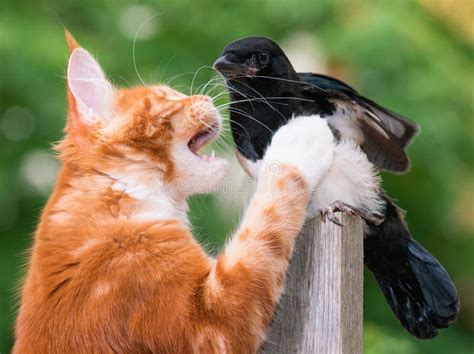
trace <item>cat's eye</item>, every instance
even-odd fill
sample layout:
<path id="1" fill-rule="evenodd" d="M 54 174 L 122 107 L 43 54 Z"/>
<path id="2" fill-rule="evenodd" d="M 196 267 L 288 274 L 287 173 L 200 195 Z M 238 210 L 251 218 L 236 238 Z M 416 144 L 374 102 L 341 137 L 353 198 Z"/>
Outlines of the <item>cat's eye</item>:
<path id="1" fill-rule="evenodd" d="M 267 65 L 269 61 L 269 56 L 268 54 L 264 52 L 260 52 L 257 57 L 259 64 L 263 66 Z"/>

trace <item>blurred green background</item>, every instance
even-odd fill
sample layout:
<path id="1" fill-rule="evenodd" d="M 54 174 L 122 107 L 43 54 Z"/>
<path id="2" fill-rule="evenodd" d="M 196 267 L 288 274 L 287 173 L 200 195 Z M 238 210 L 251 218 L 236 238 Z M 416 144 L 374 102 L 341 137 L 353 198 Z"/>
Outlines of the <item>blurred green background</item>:
<path id="1" fill-rule="evenodd" d="M 13 339 L 12 330 L 16 311 L 18 283 L 24 273 L 25 256 L 40 212 L 51 190 L 58 166 L 50 151 L 51 144 L 61 139 L 66 110 L 64 73 L 68 56 L 62 26 L 67 27 L 82 45 L 97 57 L 114 83 L 123 87 L 140 83 L 134 68 L 132 44 L 136 36 L 135 54 L 138 71 L 147 83 L 166 82 L 173 78 L 171 85 L 188 93 L 193 77 L 195 91 L 214 76 L 212 69 L 199 67 L 211 65 L 225 44 L 239 37 L 253 34 L 270 36 L 284 45 L 297 69 L 325 72 L 347 81 L 365 95 L 419 123 L 423 132 L 409 149 L 413 167 L 406 176 L 384 175 L 384 187 L 408 213 L 407 219 L 414 236 L 434 254 L 449 271 L 460 292 L 462 308 L 458 322 L 432 341 L 419 341 L 410 337 L 396 321 L 370 274 L 365 275 L 365 353 L 472 353 L 474 322 L 474 144 L 473 96 L 474 68 L 474 0 L 302 1 L 264 0 L 220 1 L 216 0 L 104 1 L 3 0 L 0 15 L 0 353 L 9 352 Z M 243 205 L 239 190 L 207 196 L 198 196 L 191 201 L 191 219 L 196 232 L 207 248 L 216 252 L 238 221 Z M 210 86 L 216 95 L 223 88 Z"/>

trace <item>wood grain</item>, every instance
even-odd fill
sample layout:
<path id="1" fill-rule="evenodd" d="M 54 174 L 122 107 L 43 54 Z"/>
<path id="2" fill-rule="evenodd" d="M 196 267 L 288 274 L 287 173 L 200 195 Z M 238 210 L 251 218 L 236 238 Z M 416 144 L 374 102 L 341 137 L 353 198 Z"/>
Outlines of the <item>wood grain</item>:
<path id="1" fill-rule="evenodd" d="M 285 291 L 269 329 L 267 339 L 259 353 L 274 354 L 278 353 L 339 354 L 362 354 L 363 298 L 363 244 L 362 223 L 359 217 L 337 214 L 345 226 L 341 227 L 329 222 L 324 223 L 319 219 L 314 219 L 308 222 L 297 239 L 294 252 L 287 275 Z"/>

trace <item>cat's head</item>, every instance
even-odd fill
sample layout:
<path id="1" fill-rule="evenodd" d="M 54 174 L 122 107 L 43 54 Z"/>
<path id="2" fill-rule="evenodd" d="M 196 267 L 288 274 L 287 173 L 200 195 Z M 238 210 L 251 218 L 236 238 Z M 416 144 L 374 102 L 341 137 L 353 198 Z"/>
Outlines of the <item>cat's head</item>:
<path id="1" fill-rule="evenodd" d="M 99 64 L 88 51 L 78 46 L 74 39 L 67 33 L 70 55 L 67 72 L 67 92 L 69 107 L 65 139 L 57 146 L 62 160 L 85 170 L 93 170 L 120 180 L 124 180 L 154 188 L 171 188 L 172 192 L 187 196 L 198 193 L 205 193 L 215 190 L 227 174 L 227 161 L 217 157 L 199 156 L 198 150 L 218 135 L 221 128 L 221 118 L 210 97 L 204 96 L 187 96 L 164 85 L 127 88 L 115 88 L 107 79 Z"/>

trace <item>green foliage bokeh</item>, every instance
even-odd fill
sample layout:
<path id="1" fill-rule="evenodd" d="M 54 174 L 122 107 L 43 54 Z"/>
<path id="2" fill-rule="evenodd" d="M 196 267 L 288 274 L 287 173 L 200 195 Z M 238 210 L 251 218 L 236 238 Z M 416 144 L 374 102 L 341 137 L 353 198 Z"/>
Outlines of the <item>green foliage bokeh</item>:
<path id="1" fill-rule="evenodd" d="M 339 0 L 306 1 L 260 0 L 220 1 L 216 0 L 106 1 L 23 1 L 3 0 L 0 17 L 0 352 L 9 352 L 13 339 L 13 326 L 17 302 L 17 284 L 24 273 L 25 253 L 32 241 L 32 233 L 50 189 L 44 188 L 40 179 L 32 185 L 25 176 L 44 173 L 42 168 L 36 171 L 31 159 L 44 156 L 53 142 L 61 139 L 66 113 L 64 73 L 68 56 L 62 26 L 67 27 L 84 47 L 96 55 L 115 84 L 124 86 L 140 83 L 135 71 L 132 53 L 133 37 L 141 23 L 144 37 L 139 36 L 135 48 L 136 66 L 146 83 L 165 82 L 173 77 L 172 86 L 187 91 L 197 68 L 211 65 L 226 43 L 239 37 L 255 34 L 282 40 L 296 33 L 304 33 L 315 40 L 328 62 L 333 62 L 351 74 L 344 78 L 365 95 L 415 120 L 422 127 L 422 133 L 408 150 L 413 164 L 411 172 L 405 176 L 384 175 L 384 188 L 408 211 L 407 220 L 414 236 L 440 260 L 458 286 L 463 306 L 459 321 L 432 341 L 417 341 L 405 333 L 392 314 L 370 274 L 365 275 L 365 349 L 367 353 L 470 353 L 473 349 L 474 308 L 472 304 L 474 258 L 473 167 L 474 157 L 473 90 L 474 68 L 472 43 L 414 0 L 386 1 Z M 200 196 L 191 201 L 191 219 L 201 239 L 218 247 L 239 221 L 236 212 L 224 212 L 213 196 Z M 195 85 L 202 85 L 214 75 L 210 69 L 203 68 L 195 79 Z M 136 16 L 148 16 L 149 22 L 132 22 Z"/>

